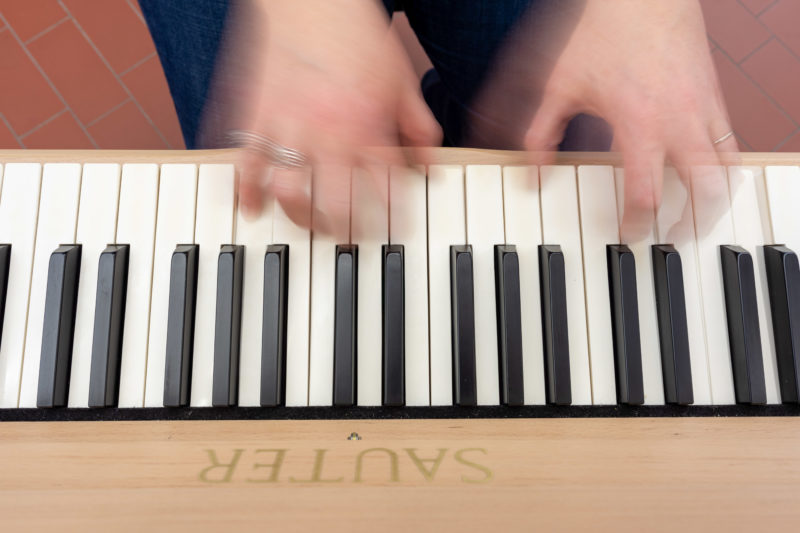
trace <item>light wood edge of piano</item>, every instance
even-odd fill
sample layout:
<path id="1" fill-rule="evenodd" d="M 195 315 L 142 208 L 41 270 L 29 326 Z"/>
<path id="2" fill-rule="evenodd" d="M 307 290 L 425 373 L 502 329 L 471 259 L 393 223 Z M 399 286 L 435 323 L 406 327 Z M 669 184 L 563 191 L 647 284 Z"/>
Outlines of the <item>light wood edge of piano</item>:
<path id="1" fill-rule="evenodd" d="M 193 163 L 197 164 L 232 163 L 236 161 L 236 149 L 221 149 L 219 150 L 0 150 L 0 163 L 22 162 L 52 163 L 57 162 L 96 163 L 108 162 L 121 163 Z M 428 150 L 429 164 L 481 164 L 522 165 L 530 163 L 531 154 L 525 152 L 456 148 L 433 148 Z M 800 153 L 781 152 L 767 153 L 720 154 L 720 161 L 727 165 L 751 165 L 756 166 L 779 165 L 800 165 Z M 575 152 L 560 152 L 555 155 L 555 164 L 584 165 L 622 165 L 622 155 L 617 153 Z"/>
<path id="2" fill-rule="evenodd" d="M 235 524 L 270 529 L 342 531 L 439 530 L 535 530 L 693 531 L 794 530 L 800 517 L 800 418 L 547 419 L 453 420 L 43 422 L 0 424 L 0 521 L 10 531 L 58 527 L 67 530 L 103 525 L 138 530 L 149 524 L 182 523 L 196 531 Z M 229 481 L 209 483 L 200 478 L 210 462 L 208 450 L 213 450 L 220 463 L 229 463 L 236 450 L 243 450 Z M 409 456 L 409 448 L 421 459 L 435 459 L 439 449 L 447 450 L 436 474 L 427 481 Z M 290 478 L 311 480 L 317 450 L 326 450 L 320 479 L 343 478 L 338 482 L 290 482 Z M 288 450 L 276 482 L 248 481 L 269 478 L 272 463 L 276 449 Z M 391 480 L 390 455 L 398 457 L 397 481 Z M 362 481 L 356 481 L 358 454 L 373 449 L 362 458 Z M 217 479 L 224 479 L 224 469 L 212 472 Z M 363 440 L 346 440 L 355 431 Z"/>

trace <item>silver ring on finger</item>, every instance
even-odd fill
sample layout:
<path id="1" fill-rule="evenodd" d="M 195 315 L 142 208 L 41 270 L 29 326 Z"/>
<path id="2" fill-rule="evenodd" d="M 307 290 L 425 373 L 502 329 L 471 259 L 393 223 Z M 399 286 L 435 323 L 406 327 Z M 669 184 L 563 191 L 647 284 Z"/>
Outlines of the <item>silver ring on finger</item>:
<path id="1" fill-rule="evenodd" d="M 734 131 L 732 130 L 723 135 L 711 143 L 715 146 L 716 146 L 724 142 L 730 138 L 734 136 Z"/>
<path id="2" fill-rule="evenodd" d="M 236 147 L 240 147 L 253 150 L 262 155 L 276 168 L 284 169 L 303 168 L 308 164 L 308 157 L 303 153 L 295 149 L 289 148 L 284 146 L 272 139 L 263 135 L 251 131 L 241 130 L 230 130 L 227 135 L 230 146 Z"/>

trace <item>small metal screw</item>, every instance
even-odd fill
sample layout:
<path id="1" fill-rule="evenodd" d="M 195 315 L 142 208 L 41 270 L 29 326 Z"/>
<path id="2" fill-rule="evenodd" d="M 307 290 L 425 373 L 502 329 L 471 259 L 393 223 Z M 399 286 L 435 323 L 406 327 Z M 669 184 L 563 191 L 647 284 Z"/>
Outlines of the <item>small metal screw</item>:
<path id="1" fill-rule="evenodd" d="M 360 435 L 359 434 L 355 432 L 351 432 L 351 433 L 347 438 L 347 440 L 353 441 L 354 440 L 360 440 L 362 439 Z"/>

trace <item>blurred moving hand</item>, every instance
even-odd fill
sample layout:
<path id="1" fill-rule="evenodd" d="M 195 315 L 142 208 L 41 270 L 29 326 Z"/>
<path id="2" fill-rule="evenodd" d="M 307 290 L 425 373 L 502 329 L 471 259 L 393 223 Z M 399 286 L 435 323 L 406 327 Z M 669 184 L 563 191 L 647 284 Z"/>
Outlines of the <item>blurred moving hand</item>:
<path id="1" fill-rule="evenodd" d="M 222 63 L 223 69 L 215 87 L 216 100 L 223 102 L 224 128 L 250 131 L 303 154 L 314 167 L 314 229 L 344 238 L 349 224 L 350 176 L 352 166 L 367 169 L 406 162 L 399 146 L 433 146 L 441 142 L 438 125 L 423 101 L 406 54 L 388 26 L 388 19 L 376 0 L 252 0 L 237 6 Z M 257 216 L 267 198 L 277 198 L 290 219 L 309 227 L 310 193 L 305 187 L 301 169 L 269 169 L 269 161 L 255 150 L 244 150 L 240 162 L 239 203 L 246 214 Z M 385 189 L 385 180 L 374 180 L 378 187 Z M 387 199 L 387 191 L 379 190 L 379 198 Z M 370 151 L 365 147 L 387 147 Z"/>

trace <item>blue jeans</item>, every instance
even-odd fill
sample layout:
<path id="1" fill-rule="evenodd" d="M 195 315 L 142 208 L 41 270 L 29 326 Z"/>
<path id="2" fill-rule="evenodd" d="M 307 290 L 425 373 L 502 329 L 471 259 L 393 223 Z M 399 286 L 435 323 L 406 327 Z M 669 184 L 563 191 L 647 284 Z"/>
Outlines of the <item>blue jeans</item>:
<path id="1" fill-rule="evenodd" d="M 422 79 L 423 96 L 442 127 L 445 136 L 444 145 L 461 146 L 465 141 L 470 104 L 485 80 L 492 62 L 509 32 L 531 5 L 545 0 L 401 0 L 411 26 L 435 68 Z M 187 147 L 196 148 L 198 131 L 228 10 L 228 0 L 140 0 L 140 4 L 155 42 L 173 98 Z M 392 13 L 399 0 L 383 0 L 388 12 Z"/>

